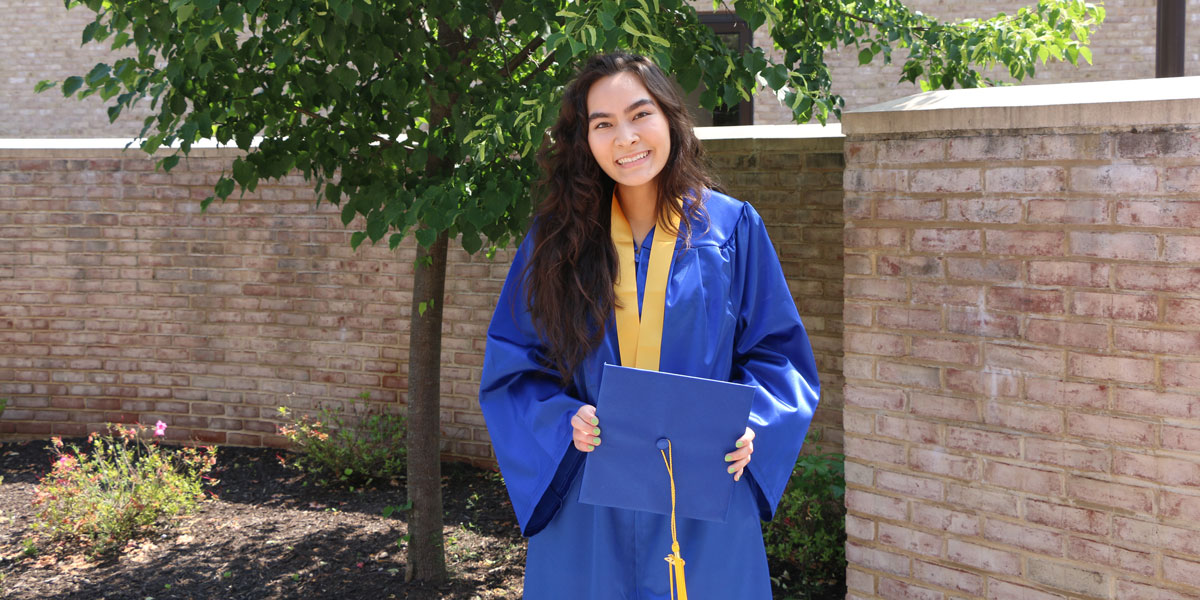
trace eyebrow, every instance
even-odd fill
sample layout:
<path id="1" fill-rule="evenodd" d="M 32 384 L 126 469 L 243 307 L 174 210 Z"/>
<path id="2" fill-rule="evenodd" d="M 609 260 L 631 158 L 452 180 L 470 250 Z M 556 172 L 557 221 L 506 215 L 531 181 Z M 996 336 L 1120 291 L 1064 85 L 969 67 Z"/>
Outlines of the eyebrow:
<path id="1" fill-rule="evenodd" d="M 643 98 L 634 102 L 625 109 L 627 113 L 645 105 L 655 105 L 654 101 L 649 98 Z M 594 112 L 588 115 L 588 121 L 589 121 L 601 118 L 612 118 L 611 114 L 600 112 Z"/>

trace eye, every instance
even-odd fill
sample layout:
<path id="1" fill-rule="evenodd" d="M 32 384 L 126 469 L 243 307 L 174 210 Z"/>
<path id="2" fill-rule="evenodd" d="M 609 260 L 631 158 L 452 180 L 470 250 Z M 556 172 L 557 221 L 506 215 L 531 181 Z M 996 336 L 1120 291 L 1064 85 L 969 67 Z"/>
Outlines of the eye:
<path id="1" fill-rule="evenodd" d="M 593 129 L 599 129 L 606 128 L 611 126 L 609 123 L 605 122 L 599 122 L 594 125 Z"/>
<path id="2" fill-rule="evenodd" d="M 648 116 L 652 114 L 648 111 L 641 111 L 634 116 L 634 120 L 640 119 L 641 118 L 645 116 Z"/>

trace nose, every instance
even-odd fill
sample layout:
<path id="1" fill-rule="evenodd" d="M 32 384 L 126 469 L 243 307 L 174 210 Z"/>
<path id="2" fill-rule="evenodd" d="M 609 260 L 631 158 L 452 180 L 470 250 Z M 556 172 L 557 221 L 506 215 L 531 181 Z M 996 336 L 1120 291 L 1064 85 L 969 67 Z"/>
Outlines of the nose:
<path id="1" fill-rule="evenodd" d="M 636 128 L 629 124 L 622 123 L 617 125 L 617 129 L 615 139 L 616 144 L 622 147 L 632 145 L 638 140 L 638 136 Z"/>

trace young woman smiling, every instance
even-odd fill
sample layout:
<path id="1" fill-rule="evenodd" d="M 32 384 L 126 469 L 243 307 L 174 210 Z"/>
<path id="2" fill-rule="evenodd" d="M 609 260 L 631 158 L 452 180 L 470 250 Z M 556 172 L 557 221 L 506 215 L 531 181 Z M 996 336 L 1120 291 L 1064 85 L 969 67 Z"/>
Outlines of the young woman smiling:
<path id="1" fill-rule="evenodd" d="M 766 599 L 772 597 L 759 519 L 770 519 L 789 477 L 820 393 L 812 351 L 763 222 L 751 206 L 718 192 L 704 168 L 703 153 L 679 91 L 660 69 L 644 57 L 619 52 L 592 57 L 565 90 L 560 115 L 542 155 L 545 178 L 534 225 L 517 252 L 488 332 L 479 402 L 524 536 L 529 536 L 525 585 L 525 599 L 667 599 L 673 585 L 664 574 L 663 547 L 672 541 L 672 518 L 659 514 L 579 503 L 580 470 L 586 456 L 602 443 L 595 407 L 605 363 L 622 364 L 615 314 L 623 305 L 614 287 L 621 272 L 619 254 L 631 244 L 638 310 L 646 297 L 663 301 L 659 371 L 755 386 L 755 393 L 744 435 L 728 451 L 723 466 L 735 482 L 725 523 L 681 518 L 676 535 L 686 545 L 687 585 L 693 599 Z M 677 238 L 665 281 L 646 276 L 654 237 Z"/>

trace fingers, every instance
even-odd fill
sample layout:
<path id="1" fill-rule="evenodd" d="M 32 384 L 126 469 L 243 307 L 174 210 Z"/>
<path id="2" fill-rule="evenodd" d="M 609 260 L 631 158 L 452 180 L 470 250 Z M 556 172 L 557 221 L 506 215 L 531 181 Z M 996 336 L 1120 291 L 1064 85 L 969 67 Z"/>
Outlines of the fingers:
<path id="1" fill-rule="evenodd" d="M 727 471 L 733 475 L 735 481 L 739 481 L 745 468 L 749 463 L 754 450 L 753 440 L 755 435 L 753 430 L 747 427 L 744 434 L 736 443 L 736 449 L 726 454 L 725 459 L 728 464 Z"/>
<path id="2" fill-rule="evenodd" d="M 583 405 L 571 419 L 573 431 L 573 445 L 582 452 L 592 452 L 600 443 L 598 421 L 595 415 L 595 407 L 588 405 Z"/>

